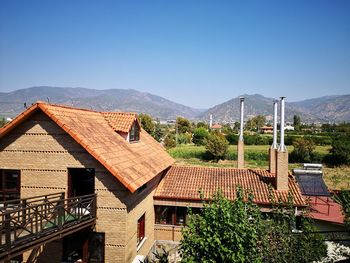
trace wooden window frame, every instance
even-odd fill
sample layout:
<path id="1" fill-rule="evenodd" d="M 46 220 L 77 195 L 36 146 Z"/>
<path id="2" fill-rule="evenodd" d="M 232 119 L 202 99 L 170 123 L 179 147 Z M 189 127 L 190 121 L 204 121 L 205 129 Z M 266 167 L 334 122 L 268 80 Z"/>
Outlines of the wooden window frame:
<path id="1" fill-rule="evenodd" d="M 137 245 L 138 247 L 145 238 L 145 213 L 138 219 L 137 224 Z"/>
<path id="2" fill-rule="evenodd" d="M 5 198 L 6 194 L 18 194 L 18 199 L 20 199 L 20 190 L 21 174 L 20 170 L 12 169 L 0 169 L 0 179 L 1 181 L 0 196 L 2 195 L 0 202 L 3 201 L 7 201 Z M 16 188 L 12 189 L 4 189 L 5 185 L 5 172 L 16 172 L 18 176 L 17 180 L 17 184 Z"/>
<path id="3" fill-rule="evenodd" d="M 139 141 L 140 137 L 140 129 L 139 125 L 137 121 L 134 121 L 134 122 L 129 133 L 129 142 L 135 142 Z"/>

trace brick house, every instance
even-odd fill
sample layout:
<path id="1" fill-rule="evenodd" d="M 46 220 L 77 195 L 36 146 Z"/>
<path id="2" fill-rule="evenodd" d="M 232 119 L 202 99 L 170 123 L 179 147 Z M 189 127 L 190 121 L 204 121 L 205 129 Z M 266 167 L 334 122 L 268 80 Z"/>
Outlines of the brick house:
<path id="1" fill-rule="evenodd" d="M 273 156 L 276 167 L 280 161 L 282 168 L 266 170 L 256 169 L 186 167 L 174 166 L 174 161 L 166 152 L 163 147 L 141 128 L 136 114 L 131 113 L 99 112 L 37 102 L 4 127 L 0 134 L 0 202 L 8 200 L 62 192 L 69 198 L 93 194 L 97 195 L 96 216 L 94 223 L 91 227 L 42 244 L 40 249 L 26 251 L 23 256 L 24 261 L 35 258 L 34 262 L 71 262 L 75 256 L 93 262 L 137 262 L 136 255 L 147 255 L 156 240 L 168 240 L 177 241 L 181 239 L 181 228 L 186 224 L 187 208 L 199 209 L 202 205 L 198 190 L 202 190 L 205 198 L 209 199 L 219 188 L 229 200 L 234 200 L 237 186 L 241 186 L 246 191 L 252 191 L 255 197 L 254 202 L 258 204 L 262 210 L 268 212 L 271 207 L 269 199 L 269 185 L 273 186 L 273 196 L 286 201 L 289 189 L 297 211 L 302 210 L 306 205 L 300 189 L 293 176 L 288 173 L 288 159 Z M 98 259 L 94 259 L 90 252 L 91 243 L 101 251 Z M 100 237 L 99 243 L 93 243 Z"/>
<path id="2" fill-rule="evenodd" d="M 147 254 L 154 242 L 154 223 L 153 194 L 162 174 L 174 161 L 152 137 L 142 130 L 136 114 L 116 113 L 104 113 L 55 105 L 51 105 L 39 102 L 27 109 L 4 128 L 0 134 L 0 170 L 2 182 L 0 196 L 2 200 L 28 197 L 59 192 L 65 192 L 67 196 L 83 195 L 96 192 L 97 196 L 97 217 L 94 232 L 99 233 L 104 233 L 104 262 L 131 262 L 137 254 Z M 37 262 L 59 262 L 66 260 L 70 251 L 63 251 L 73 240 L 57 240 L 45 245 L 37 257 Z M 31 256 L 31 251 L 25 253 L 24 260 Z"/>

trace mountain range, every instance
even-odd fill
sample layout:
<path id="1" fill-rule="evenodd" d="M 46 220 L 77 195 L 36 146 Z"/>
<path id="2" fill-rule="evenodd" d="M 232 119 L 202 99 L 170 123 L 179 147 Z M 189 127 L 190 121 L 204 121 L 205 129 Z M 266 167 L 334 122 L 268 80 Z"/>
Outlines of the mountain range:
<path id="1" fill-rule="evenodd" d="M 211 113 L 214 121 L 219 123 L 232 122 L 239 120 L 239 97 L 234 98 L 206 110 L 197 109 L 183 105 L 149 93 L 130 89 L 118 89 L 100 90 L 81 88 L 69 88 L 41 86 L 18 90 L 6 93 L 0 91 L 0 116 L 13 117 L 20 113 L 24 108 L 24 102 L 28 106 L 39 100 L 53 103 L 85 108 L 101 111 L 128 111 L 140 113 L 147 113 L 162 120 L 174 119 L 178 116 L 182 116 L 194 120 L 201 120 L 208 121 Z M 350 95 L 335 95 L 317 98 L 294 102 L 286 102 L 286 117 L 287 121 L 291 121 L 294 115 L 299 115 L 303 122 L 350 122 Z M 273 98 L 268 98 L 259 94 L 249 95 L 245 94 L 245 113 L 246 119 L 258 115 L 272 116 L 272 104 Z"/>

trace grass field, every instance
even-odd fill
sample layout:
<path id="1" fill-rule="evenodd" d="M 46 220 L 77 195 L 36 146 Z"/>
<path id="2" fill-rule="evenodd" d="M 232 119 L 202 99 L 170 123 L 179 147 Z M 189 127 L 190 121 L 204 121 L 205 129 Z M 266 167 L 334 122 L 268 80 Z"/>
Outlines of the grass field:
<path id="1" fill-rule="evenodd" d="M 176 159 L 176 163 L 182 165 L 217 167 L 237 167 L 236 156 L 236 146 L 230 144 L 227 160 L 222 160 L 218 162 L 210 161 L 205 160 L 205 146 L 185 145 L 181 145 L 168 150 L 169 154 Z M 334 168 L 328 167 L 324 167 L 324 177 L 327 184 L 330 189 L 350 189 L 350 166 L 343 166 Z M 247 168 L 255 168 L 268 169 L 268 153 L 269 145 L 245 145 L 245 164 Z M 317 146 L 315 151 L 320 154 L 326 155 L 331 146 Z M 290 170 L 294 168 L 301 167 L 301 164 L 292 163 L 288 165 Z M 293 151 L 293 146 L 287 146 L 289 152 Z"/>

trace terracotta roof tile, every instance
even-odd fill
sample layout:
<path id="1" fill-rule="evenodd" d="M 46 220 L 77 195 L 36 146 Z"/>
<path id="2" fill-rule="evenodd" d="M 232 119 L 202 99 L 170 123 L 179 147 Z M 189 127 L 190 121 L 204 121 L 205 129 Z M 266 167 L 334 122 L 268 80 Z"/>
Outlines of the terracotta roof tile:
<path id="1" fill-rule="evenodd" d="M 114 112 L 106 112 L 102 113 L 106 120 L 109 124 L 115 131 L 120 132 L 128 133 L 136 119 L 136 121 L 138 121 L 136 113 L 115 112 Z"/>
<path id="2" fill-rule="evenodd" d="M 273 183 L 275 175 L 270 173 L 266 170 L 254 169 L 217 168 L 216 168 L 172 166 L 161 181 L 156 190 L 154 197 L 156 199 L 167 199 L 190 200 L 200 200 L 200 189 L 205 199 L 209 199 L 220 189 L 225 197 L 231 200 L 235 200 L 237 186 L 241 186 L 247 194 L 249 189 L 254 196 L 254 202 L 260 204 L 270 204 L 269 195 L 269 184 Z M 293 177 L 289 176 L 289 188 L 292 195 L 294 204 L 298 206 L 302 206 L 306 205 L 299 188 Z M 287 202 L 288 192 L 284 191 L 279 191 L 273 190 L 273 194 L 277 198 Z"/>
<path id="3" fill-rule="evenodd" d="M 162 146 L 143 130 L 141 129 L 139 142 L 129 143 L 121 136 L 116 131 L 128 132 L 132 124 L 137 119 L 137 115 L 133 113 L 110 113 L 73 108 L 60 105 L 55 105 L 39 102 L 29 108 L 4 127 L 0 134 L 0 139 L 8 133 L 24 120 L 30 117 L 32 113 L 41 110 L 65 131 L 97 160 L 114 176 L 132 192 L 135 192 L 137 189 L 174 163 L 173 158 L 169 156 Z M 137 171 L 132 167 L 137 166 Z M 119 125 L 118 121 L 122 122 Z"/>

